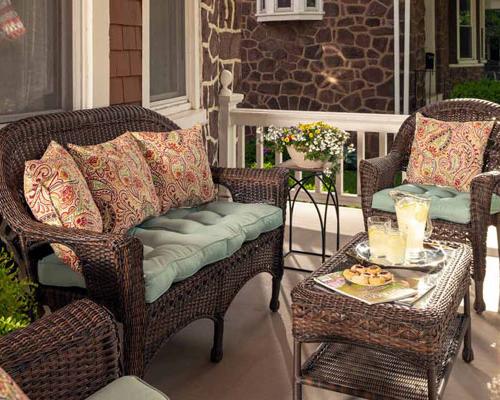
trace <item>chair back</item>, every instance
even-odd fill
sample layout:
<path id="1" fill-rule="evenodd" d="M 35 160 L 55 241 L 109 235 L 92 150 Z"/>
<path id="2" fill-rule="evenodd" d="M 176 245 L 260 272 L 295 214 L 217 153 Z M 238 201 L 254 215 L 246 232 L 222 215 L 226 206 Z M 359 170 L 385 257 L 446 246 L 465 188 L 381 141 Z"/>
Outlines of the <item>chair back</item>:
<path id="1" fill-rule="evenodd" d="M 81 145 L 93 145 L 111 140 L 127 131 L 171 131 L 179 128 L 175 123 L 155 112 L 138 106 L 132 106 L 121 105 L 94 109 L 56 113 L 32 117 L 14 122 L 0 130 L 0 213 L 10 226 L 14 220 L 28 216 L 31 218 L 31 213 L 24 199 L 23 182 L 25 162 L 34 159 L 40 159 L 49 144 L 53 140 L 63 145 L 70 143 Z"/>
<path id="2" fill-rule="evenodd" d="M 495 103 L 476 99 L 454 99 L 439 102 L 426 106 L 417 111 L 426 117 L 452 122 L 483 121 L 495 120 L 497 121 L 491 133 L 485 153 L 483 169 L 483 172 L 500 169 L 500 105 Z M 416 127 L 416 112 L 405 121 L 401 127 L 391 150 L 403 155 L 403 170 L 406 170 L 410 155 Z"/>

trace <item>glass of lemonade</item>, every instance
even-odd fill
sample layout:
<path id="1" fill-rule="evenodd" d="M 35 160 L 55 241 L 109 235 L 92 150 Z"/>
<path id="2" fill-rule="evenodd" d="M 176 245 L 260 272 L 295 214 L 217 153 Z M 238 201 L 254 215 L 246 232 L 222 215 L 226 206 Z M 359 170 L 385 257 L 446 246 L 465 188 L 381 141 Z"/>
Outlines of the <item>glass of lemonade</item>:
<path id="1" fill-rule="evenodd" d="M 389 263 L 393 265 L 401 265 L 405 262 L 406 244 L 406 236 L 398 227 L 391 226 L 386 229 L 386 258 Z"/>
<path id="2" fill-rule="evenodd" d="M 401 195 L 396 199 L 395 208 L 399 227 L 401 231 L 406 238 L 406 258 L 409 262 L 421 260 L 424 256 L 423 247 L 424 239 L 431 236 L 432 226 L 429 220 L 430 199 L 413 195 Z"/>
<path id="3" fill-rule="evenodd" d="M 368 218 L 367 222 L 368 228 L 368 235 L 370 251 L 370 257 L 374 260 L 386 257 L 387 250 L 386 231 L 390 226 L 391 222 L 390 218 L 386 217 L 378 216 L 373 216 Z"/>

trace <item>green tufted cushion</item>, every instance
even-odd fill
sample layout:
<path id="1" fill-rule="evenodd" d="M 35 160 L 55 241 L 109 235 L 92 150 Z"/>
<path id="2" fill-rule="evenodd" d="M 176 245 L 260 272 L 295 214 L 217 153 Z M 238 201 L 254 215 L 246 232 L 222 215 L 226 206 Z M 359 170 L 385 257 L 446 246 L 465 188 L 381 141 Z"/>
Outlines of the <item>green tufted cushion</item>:
<path id="1" fill-rule="evenodd" d="M 255 240 L 262 233 L 272 231 L 283 224 L 283 214 L 280 208 L 265 204 L 248 204 L 225 202 L 213 202 L 199 207 L 172 209 L 164 215 L 150 219 L 131 229 L 128 234 L 138 237 L 144 246 L 144 256 L 143 267 L 145 280 L 146 302 L 152 303 L 168 290 L 173 283 L 183 280 L 193 275 L 203 267 L 228 257 L 235 253 L 245 241 Z M 38 265 L 39 282 L 44 285 L 64 287 L 78 287 L 85 288 L 85 283 L 82 275 L 65 266 L 55 255 L 51 254 L 40 261 Z"/>
<path id="2" fill-rule="evenodd" d="M 86 399 L 89 400 L 125 400 L 168 400 L 168 397 L 156 389 L 135 376 L 124 376 L 112 382 L 91 396 Z"/>
<path id="3" fill-rule="evenodd" d="M 394 202 L 389 195 L 390 190 L 399 190 L 415 194 L 428 196 L 432 199 L 431 203 L 430 214 L 432 219 L 438 219 L 467 225 L 470 221 L 470 193 L 466 192 L 460 192 L 452 188 L 429 185 L 423 185 L 405 184 L 395 188 L 387 189 L 375 193 L 372 203 L 372 208 L 388 212 L 395 212 Z M 500 197 L 493 194 L 490 214 L 495 214 L 500 212 Z"/>

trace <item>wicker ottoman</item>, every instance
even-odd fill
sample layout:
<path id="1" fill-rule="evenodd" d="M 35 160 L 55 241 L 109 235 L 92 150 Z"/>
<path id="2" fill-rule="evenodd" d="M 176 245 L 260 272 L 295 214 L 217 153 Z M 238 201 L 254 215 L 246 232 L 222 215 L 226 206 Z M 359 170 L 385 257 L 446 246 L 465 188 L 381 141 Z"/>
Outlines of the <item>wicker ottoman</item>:
<path id="1" fill-rule="evenodd" d="M 354 261 L 348 254 L 359 241 L 366 239 L 366 235 L 361 233 L 329 260 L 309 278 L 298 285 L 292 292 L 294 351 L 294 400 L 302 399 L 302 388 L 304 384 L 370 399 L 401 399 L 410 400 L 437 399 L 443 392 L 457 354 L 463 341 L 464 345 L 462 356 L 466 362 L 472 361 L 469 285 L 473 251 L 468 246 L 455 244 L 456 249 L 449 255 L 437 284 L 429 296 L 412 307 L 389 303 L 370 306 L 354 299 L 320 289 L 311 278 L 349 267 Z M 319 343 L 319 347 L 313 355 L 302 364 L 301 357 L 301 343 Z M 457 309 L 464 298 L 464 312 L 459 314 Z"/>

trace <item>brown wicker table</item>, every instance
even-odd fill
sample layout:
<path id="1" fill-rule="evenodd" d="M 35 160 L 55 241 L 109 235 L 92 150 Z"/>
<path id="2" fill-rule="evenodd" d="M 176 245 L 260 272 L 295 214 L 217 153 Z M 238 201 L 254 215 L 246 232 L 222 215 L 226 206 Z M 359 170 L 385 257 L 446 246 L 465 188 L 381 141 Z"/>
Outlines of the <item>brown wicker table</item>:
<path id="1" fill-rule="evenodd" d="M 402 399 L 409 400 L 438 399 L 443 393 L 456 356 L 463 341 L 464 345 L 462 356 L 467 363 L 473 360 L 471 341 L 470 302 L 469 293 L 472 252 L 468 245 L 454 244 L 443 267 L 435 288 L 425 297 L 412 307 L 391 303 L 370 306 L 354 299 L 321 289 L 314 282 L 311 278 L 349 267 L 355 262 L 348 254 L 359 241 L 366 239 L 366 234 L 360 233 L 309 278 L 299 284 L 292 292 L 293 329 L 294 341 L 294 400 L 302 399 L 302 386 L 308 385 L 370 399 Z M 303 364 L 301 360 L 301 348 L 303 343 L 319 343 L 318 349 Z M 457 313 L 462 299 L 464 303 L 463 313 Z"/>

